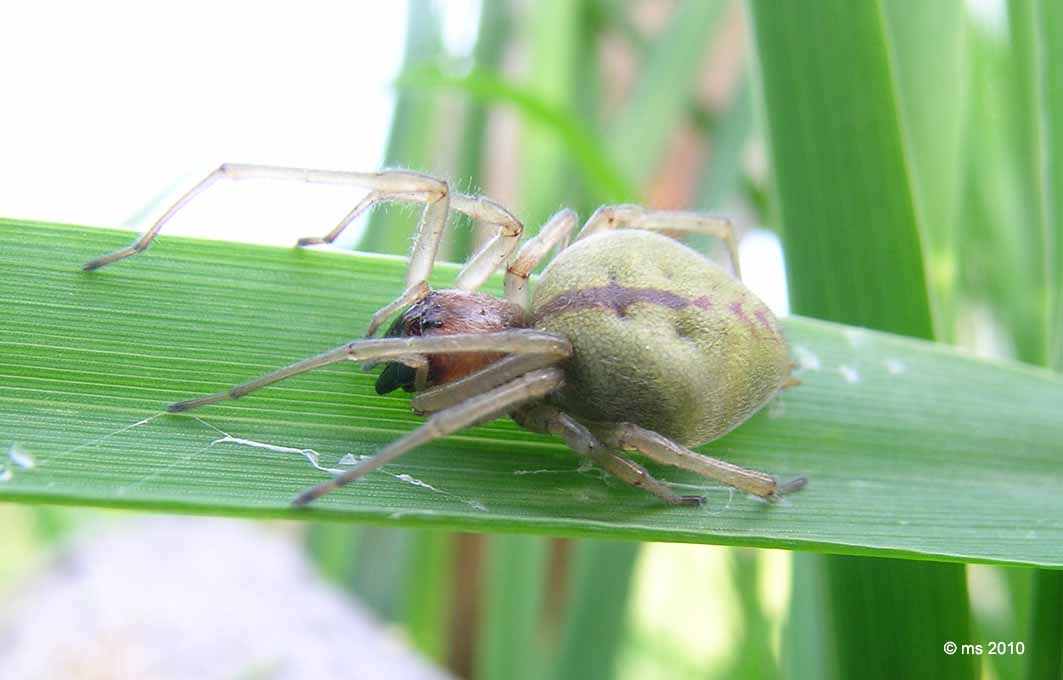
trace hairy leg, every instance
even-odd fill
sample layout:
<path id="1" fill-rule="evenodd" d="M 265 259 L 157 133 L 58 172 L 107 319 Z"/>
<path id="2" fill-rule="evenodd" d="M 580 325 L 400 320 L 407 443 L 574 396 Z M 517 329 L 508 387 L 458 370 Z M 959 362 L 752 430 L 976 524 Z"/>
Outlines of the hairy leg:
<path id="1" fill-rule="evenodd" d="M 295 363 L 224 391 L 172 404 L 167 409 L 172 412 L 178 412 L 228 399 L 234 399 L 287 378 L 342 361 L 377 361 L 386 359 L 395 360 L 413 355 L 470 352 L 480 353 L 489 352 L 547 355 L 559 359 L 571 355 L 571 345 L 564 337 L 528 329 L 519 329 L 486 333 L 437 336 L 371 339 L 350 342 L 334 349 Z"/>
<path id="2" fill-rule="evenodd" d="M 725 218 L 712 216 L 703 213 L 682 211 L 654 210 L 635 205 L 614 205 L 600 207 L 588 220 L 579 234 L 578 239 L 609 229 L 623 228 L 642 229 L 656 231 L 678 231 L 707 234 L 721 239 L 727 247 L 736 277 L 741 279 L 741 274 L 738 254 L 737 241 L 731 221 Z"/>
<path id="3" fill-rule="evenodd" d="M 296 506 L 302 506 L 387 464 L 416 447 L 474 425 L 486 422 L 507 413 L 524 404 L 541 399 L 559 387 L 563 381 L 563 373 L 557 368 L 548 368 L 531 372 L 491 390 L 480 394 L 435 414 L 415 430 L 387 446 L 371 458 L 338 476 L 300 494 L 292 503 Z"/>
<path id="4" fill-rule="evenodd" d="M 128 246 L 85 263 L 83 269 L 91 271 L 134 255 L 148 248 L 165 224 L 197 196 L 219 180 L 269 179 L 348 186 L 368 189 L 369 193 L 324 237 L 305 237 L 298 240 L 299 245 L 331 243 L 360 215 L 378 203 L 392 201 L 423 203 L 424 207 L 411 253 L 405 291 L 399 298 L 376 313 L 366 334 L 372 336 L 383 322 L 398 309 L 418 300 L 428 293 L 427 279 L 435 259 L 450 209 L 456 210 L 497 228 L 498 233 L 475 254 L 458 276 L 456 288 L 475 290 L 507 260 L 518 245 L 523 229 L 522 223 L 500 205 L 485 197 L 452 193 L 445 181 L 424 174 L 402 170 L 388 170 L 372 173 L 323 170 L 264 165 L 227 163 L 220 166 L 182 196 L 144 233 Z"/>
<path id="5" fill-rule="evenodd" d="M 780 486 L 774 478 L 762 472 L 745 468 L 719 459 L 700 454 L 680 445 L 658 433 L 630 423 L 624 423 L 608 428 L 602 428 L 599 433 L 603 440 L 612 447 L 627 450 L 635 450 L 658 462 L 671 465 L 692 471 L 704 477 L 717 480 L 741 490 L 768 499 L 774 499 L 783 494 L 798 490 L 806 484 L 804 478 L 798 478 Z"/>
<path id="6" fill-rule="evenodd" d="M 505 294 L 508 301 L 519 305 L 525 309 L 529 309 L 527 284 L 531 272 L 552 248 L 566 246 L 569 236 L 578 224 L 578 218 L 575 212 L 569 209 L 563 209 L 550 218 L 535 237 L 528 240 L 521 248 L 516 257 L 512 260 L 507 268 L 505 279 Z"/>
<path id="7" fill-rule="evenodd" d="M 700 496 L 675 494 L 669 487 L 653 477 L 643 466 L 613 453 L 587 428 L 555 407 L 543 404 L 519 411 L 513 414 L 514 419 L 523 426 L 531 430 L 560 436 L 577 454 L 590 458 L 615 477 L 633 486 L 644 489 L 670 505 L 700 506 L 704 499 Z"/>

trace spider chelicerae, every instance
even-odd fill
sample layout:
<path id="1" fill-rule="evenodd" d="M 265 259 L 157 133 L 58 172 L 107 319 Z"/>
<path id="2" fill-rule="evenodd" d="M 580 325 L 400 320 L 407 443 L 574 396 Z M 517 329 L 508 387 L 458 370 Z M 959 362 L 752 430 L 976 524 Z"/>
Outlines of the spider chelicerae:
<path id="1" fill-rule="evenodd" d="M 804 486 L 803 477 L 780 485 L 773 477 L 688 449 L 717 438 L 741 424 L 787 386 L 795 383 L 787 346 L 772 312 L 741 283 L 735 235 L 729 221 L 699 213 L 653 210 L 631 204 L 599 207 L 569 244 L 579 220 L 573 210 L 561 210 L 521 247 L 523 224 L 506 209 L 487 197 L 453 192 L 444 180 L 401 169 L 367 173 L 225 163 L 195 185 L 129 246 L 85 263 L 84 270 L 94 270 L 146 250 L 168 220 L 218 179 L 275 179 L 368 188 L 363 199 L 325 236 L 299 239 L 301 246 L 332 243 L 353 220 L 377 203 L 395 201 L 423 204 L 403 294 L 373 314 L 365 339 L 351 342 L 221 392 L 172 404 L 168 410 L 177 412 L 241 396 L 294 375 L 346 360 L 385 365 L 375 385 L 381 395 L 399 388 L 414 392 L 413 410 L 429 416 L 423 424 L 349 470 L 300 494 L 292 504 L 302 506 L 392 461 L 419 445 L 507 414 L 528 430 L 560 436 L 573 450 L 625 482 L 644 489 L 671 505 L 701 505 L 702 496 L 680 495 L 621 453 L 634 450 L 653 460 L 692 471 L 769 500 Z M 432 291 L 427 282 L 451 210 L 497 229 L 458 274 L 453 289 Z M 733 278 L 693 250 L 664 235 L 660 231 L 710 234 L 725 242 L 736 274 Z M 490 275 L 505 267 L 504 300 L 477 292 Z M 529 275 L 554 247 L 558 249 L 529 296 Z M 383 339 L 372 338 L 381 325 L 402 309 Z"/>

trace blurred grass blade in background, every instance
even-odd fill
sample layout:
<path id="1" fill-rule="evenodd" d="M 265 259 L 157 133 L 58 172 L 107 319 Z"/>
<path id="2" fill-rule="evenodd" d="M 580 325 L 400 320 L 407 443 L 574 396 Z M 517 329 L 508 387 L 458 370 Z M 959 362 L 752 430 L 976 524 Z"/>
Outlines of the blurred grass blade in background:
<path id="1" fill-rule="evenodd" d="M 1025 115 L 1021 119 L 1022 143 L 1020 150 L 1025 160 L 1031 203 L 1039 223 L 1044 296 L 1044 365 L 1063 371 L 1063 240 L 1063 88 L 1063 7 L 1058 3 L 1041 0 L 1012 0 L 1008 5 L 1017 65 L 1016 84 Z"/>
<path id="2" fill-rule="evenodd" d="M 738 193 L 743 179 L 743 154 L 752 138 L 755 117 L 753 92 L 754 78 L 744 74 L 742 80 L 727 109 L 718 119 L 710 139 L 711 144 L 710 157 L 703 170 L 698 195 L 698 209 L 717 213 L 728 206 L 728 200 Z"/>
<path id="3" fill-rule="evenodd" d="M 1006 26 L 987 25 L 984 21 L 968 21 L 971 66 L 969 120 L 966 125 L 964 190 L 960 220 L 964 238 L 956 240 L 956 259 L 960 270 L 956 336 L 960 344 L 985 348 L 992 352 L 1014 356 L 1029 363 L 1042 364 L 1045 356 L 1044 345 L 1044 252 L 1039 219 L 1039 194 L 1026 163 L 1029 124 L 1026 101 L 1019 94 L 1025 81 L 1018 35 L 1008 42 Z"/>
<path id="4" fill-rule="evenodd" d="M 731 573 L 736 592 L 739 598 L 742 633 L 734 652 L 731 666 L 720 675 L 725 678 L 755 678 L 761 680 L 768 680 L 781 676 L 773 651 L 769 618 L 760 601 L 760 584 L 765 552 L 742 549 L 730 549 Z"/>
<path id="5" fill-rule="evenodd" d="M 490 151 L 488 135 L 489 112 L 486 106 L 470 98 L 462 102 L 463 108 L 463 120 L 460 144 L 454 177 L 458 179 L 461 189 L 471 192 L 483 192 L 488 190 L 484 185 L 489 173 L 485 165 Z M 471 56 L 471 67 L 475 69 L 497 70 L 501 64 L 508 43 L 512 38 L 510 32 L 512 24 L 510 9 L 507 2 L 483 2 L 480 11 L 479 34 Z M 454 246 L 448 259 L 455 261 L 464 261 L 473 251 L 478 236 L 470 225 L 450 230 L 449 239 Z M 451 219 L 469 221 L 463 216 Z"/>
<path id="6" fill-rule="evenodd" d="M 954 311 L 958 272 L 956 240 L 956 221 L 960 203 L 962 146 L 965 130 L 969 69 L 966 9 L 963 0 L 891 0 L 882 4 L 893 61 L 901 123 L 914 201 L 925 241 L 923 254 L 928 276 L 927 282 L 936 320 L 935 333 L 940 341 L 951 341 L 954 336 Z"/>
<path id="7" fill-rule="evenodd" d="M 438 152 L 441 146 L 441 139 L 450 133 L 445 128 L 446 122 L 441 115 L 438 94 L 429 90 L 399 89 L 385 153 L 385 163 L 428 173 L 439 170 Z M 403 61 L 405 66 L 437 61 L 443 57 L 443 42 L 437 5 L 429 0 L 409 0 L 408 20 Z M 415 221 L 410 219 L 411 211 L 392 207 L 389 211 L 377 210 L 370 215 L 369 222 L 358 246 L 360 250 L 401 255 L 407 254 Z"/>
<path id="8" fill-rule="evenodd" d="M 1039 5 L 1041 62 L 1039 72 L 1042 78 L 1042 88 L 1044 92 L 1043 127 L 1045 138 L 1043 147 L 1047 156 L 1044 160 L 1043 199 L 1045 206 L 1046 269 L 1048 273 L 1046 306 L 1048 349 L 1046 363 L 1063 372 L 1063 4 L 1049 0 L 1040 0 Z"/>
<path id="9" fill-rule="evenodd" d="M 930 204 L 917 205 L 915 167 L 895 89 L 895 66 L 890 62 L 888 27 L 879 4 L 831 0 L 813 4 L 781 3 L 751 0 L 790 291 L 794 312 L 926 338 L 934 337 L 930 300 L 924 273 L 919 209 L 930 212 Z M 828 600 L 820 604 L 832 610 L 834 645 L 841 677 L 907 677 L 974 678 L 975 660 L 969 657 L 950 658 L 938 650 L 944 640 L 968 638 L 972 633 L 963 567 L 879 561 L 864 558 L 835 558 L 824 561 Z M 907 32 L 921 30 L 918 13 L 894 20 L 893 29 L 906 39 L 919 37 Z M 935 46 L 924 39 L 918 42 L 928 51 Z M 933 208 L 932 213 L 944 215 L 948 210 Z"/>
<path id="10" fill-rule="evenodd" d="M 769 141 L 778 197 L 792 308 L 799 313 L 924 338 L 933 337 L 918 228 L 887 49 L 885 27 L 877 4 L 828 0 L 813 5 L 751 1 L 751 6 L 766 107 Z"/>
<path id="11" fill-rule="evenodd" d="M 571 563 L 565 619 L 560 635 L 560 644 L 552 676 L 556 680 L 575 678 L 582 680 L 607 680 L 616 676 L 616 664 L 625 631 L 631 582 L 640 547 L 639 543 L 593 540 L 586 540 L 577 544 L 574 557 Z"/>
<path id="12" fill-rule="evenodd" d="M 795 554 L 793 558 L 790 601 L 782 635 L 782 676 L 789 679 L 811 678 L 817 680 L 836 680 L 845 678 L 839 671 L 839 654 L 838 646 L 846 641 L 833 634 L 837 626 L 833 618 L 834 610 L 826 604 L 830 602 L 828 576 L 826 563 L 832 556 L 812 554 Z"/>
<path id="13" fill-rule="evenodd" d="M 671 14 L 667 25 L 650 46 L 634 87 L 625 104 L 611 124 L 609 138 L 615 141 L 614 156 L 621 168 L 641 186 L 647 182 L 658 169 L 671 137 L 684 118 L 689 114 L 692 93 L 703 75 L 705 59 L 716 26 L 729 4 L 723 0 L 683 0 Z"/>
<path id="14" fill-rule="evenodd" d="M 1012 0 L 1007 4 L 1017 68 L 1015 83 L 1025 115 L 1021 117 L 1021 154 L 1034 214 L 1038 219 L 1041 252 L 1040 269 L 1043 273 L 1042 364 L 1063 372 L 1063 212 L 1063 63 L 1063 9 L 1058 2 L 1035 0 Z M 1027 670 L 1027 678 L 1063 677 L 1063 574 L 1056 572 L 1037 572 L 1033 579 L 1031 623 L 1028 633 L 1031 649 Z"/>
<path id="15" fill-rule="evenodd" d="M 402 565 L 392 565 L 392 569 L 399 572 L 403 576 L 398 619 L 403 623 L 412 643 L 422 653 L 438 663 L 445 663 L 449 650 L 449 635 L 453 609 L 455 558 L 455 536 L 448 532 L 436 530 L 405 531 L 413 534 L 407 558 Z"/>
<path id="16" fill-rule="evenodd" d="M 479 650 L 476 677 L 480 680 L 532 680 L 543 676 L 544 652 L 540 625 L 542 620 L 548 543 L 540 537 L 499 534 L 488 538 L 482 600 L 484 609 L 477 640 Z"/>
<path id="17" fill-rule="evenodd" d="M 1059 65 L 1051 65 L 1048 42 L 1052 29 L 1046 22 L 1060 11 L 1041 13 L 1040 9 L 1053 3 L 1042 3 L 1038 0 L 1012 0 L 1008 4 L 1013 56 L 1013 86 L 1019 106 L 1017 147 L 1024 203 L 1028 206 L 1027 222 L 1019 229 L 1033 236 L 1036 256 L 1028 263 L 1035 275 L 1036 287 L 1026 292 L 1041 300 L 1036 316 L 1041 333 L 1039 352 L 1034 361 L 1049 366 L 1055 354 L 1052 344 L 1058 312 L 1054 307 L 1059 301 L 1058 283 L 1051 270 L 1056 265 L 1054 248 L 1053 199 L 1050 185 L 1052 169 L 1049 165 L 1053 152 L 1051 103 L 1058 100 L 1059 81 L 1053 83 L 1045 78 L 1058 72 Z"/>
<path id="18" fill-rule="evenodd" d="M 528 6 L 529 20 L 524 28 L 524 36 L 529 47 L 529 73 L 522 86 L 536 98 L 570 110 L 569 114 L 562 114 L 561 118 L 574 118 L 578 90 L 584 86 L 579 78 L 585 42 L 595 42 L 588 33 L 587 18 L 587 3 L 582 0 L 541 0 Z M 529 233 L 534 233 L 561 205 L 572 205 L 573 184 L 571 180 L 573 162 L 569 140 L 547 121 L 525 116 L 520 137 L 521 168 L 514 173 L 519 176 L 518 206 L 514 206 L 526 221 Z M 608 165 L 604 157 L 599 164 Z"/>
<path id="19" fill-rule="evenodd" d="M 436 68 L 423 67 L 408 72 L 399 79 L 400 86 L 411 88 L 450 88 L 463 92 L 481 102 L 513 106 L 526 121 L 534 121 L 552 129 L 561 138 L 587 183 L 589 189 L 606 203 L 624 202 L 626 196 L 638 195 L 630 180 L 617 171 L 605 143 L 590 125 L 584 124 L 573 111 L 566 107 L 546 100 L 536 92 L 489 71 L 474 70 L 464 75 L 450 75 Z"/>

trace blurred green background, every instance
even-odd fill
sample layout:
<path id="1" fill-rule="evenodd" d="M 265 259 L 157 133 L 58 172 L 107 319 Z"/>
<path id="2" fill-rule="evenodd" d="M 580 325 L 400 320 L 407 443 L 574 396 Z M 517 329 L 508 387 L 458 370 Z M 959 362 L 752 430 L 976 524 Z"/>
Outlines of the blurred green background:
<path id="1" fill-rule="evenodd" d="M 387 150 L 387 163 L 443 175 L 463 191 L 480 191 L 508 205 L 532 232 L 561 205 L 586 215 L 602 203 L 632 202 L 727 213 L 747 235 L 776 234 L 783 246 L 791 309 L 797 313 L 957 344 L 978 352 L 1060 369 L 1063 189 L 1058 166 L 1063 138 L 1062 80 L 1063 7 L 1048 0 L 966 3 L 959 0 L 794 3 L 705 0 L 487 0 L 479 5 L 478 36 L 470 52 L 447 52 L 439 4 L 411 0 L 403 67 Z M 357 595 L 430 657 L 464 678 L 836 678 L 869 677 L 1059 678 L 1063 625 L 1063 580 L 1057 572 L 699 546 L 624 543 L 333 525 L 304 526 L 306 549 L 328 579 Z M 78 526 L 122 521 L 119 514 L 0 504 L 0 583 L 17 584 L 54 545 Z M 374 214 L 357 248 L 405 255 L 413 222 L 405 210 Z M 1025 655 L 949 656 L 940 648 L 946 642 L 1025 641 Z M 452 228 L 444 257 L 460 262 L 485 234 Z"/>

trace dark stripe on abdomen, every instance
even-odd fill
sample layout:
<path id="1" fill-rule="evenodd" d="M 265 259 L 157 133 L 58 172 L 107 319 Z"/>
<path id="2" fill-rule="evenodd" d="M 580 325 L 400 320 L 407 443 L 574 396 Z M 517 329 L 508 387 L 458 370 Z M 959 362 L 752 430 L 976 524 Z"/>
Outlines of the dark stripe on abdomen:
<path id="1" fill-rule="evenodd" d="M 654 288 L 638 288 L 622 286 L 614 282 L 604 286 L 570 290 L 561 293 L 536 310 L 536 314 L 541 318 L 564 312 L 593 308 L 610 310 L 620 317 L 627 315 L 627 308 L 636 303 L 643 302 L 654 304 L 677 310 L 692 306 L 704 309 L 712 308 L 712 303 L 706 295 L 692 300 L 668 291 Z"/>
<path id="2" fill-rule="evenodd" d="M 707 311 L 714 307 L 713 301 L 706 295 L 691 299 L 666 290 L 644 287 L 628 287 L 612 282 L 606 286 L 567 290 L 557 295 L 534 311 L 537 318 L 545 319 L 556 314 L 595 308 L 613 312 L 618 317 L 624 317 L 631 305 L 638 303 L 654 304 L 674 310 L 680 310 L 692 307 Z M 756 304 L 752 319 L 743 307 L 743 301 L 736 301 L 726 307 L 734 317 L 756 333 L 758 325 L 777 336 L 778 330 L 767 308 Z"/>

